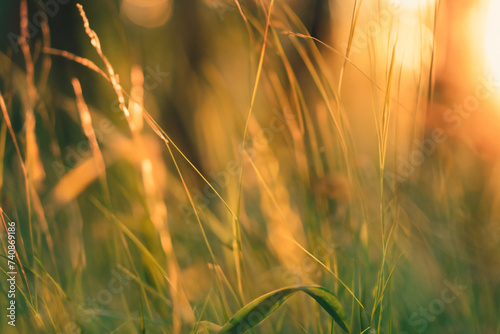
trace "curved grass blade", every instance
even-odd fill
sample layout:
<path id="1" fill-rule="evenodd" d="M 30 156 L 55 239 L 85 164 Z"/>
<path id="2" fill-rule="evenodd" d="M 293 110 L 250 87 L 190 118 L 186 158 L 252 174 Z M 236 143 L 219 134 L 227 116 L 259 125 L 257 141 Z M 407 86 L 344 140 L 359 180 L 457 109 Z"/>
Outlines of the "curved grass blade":
<path id="1" fill-rule="evenodd" d="M 324 288 L 316 286 L 299 286 L 279 289 L 271 292 L 260 297 L 251 302 L 238 311 L 223 327 L 217 334 L 241 334 L 257 325 L 273 313 L 289 298 L 295 293 L 299 291 L 305 292 L 314 299 L 330 314 L 335 321 L 345 332 L 349 333 L 346 315 L 340 303 L 335 295 L 328 290 Z"/>

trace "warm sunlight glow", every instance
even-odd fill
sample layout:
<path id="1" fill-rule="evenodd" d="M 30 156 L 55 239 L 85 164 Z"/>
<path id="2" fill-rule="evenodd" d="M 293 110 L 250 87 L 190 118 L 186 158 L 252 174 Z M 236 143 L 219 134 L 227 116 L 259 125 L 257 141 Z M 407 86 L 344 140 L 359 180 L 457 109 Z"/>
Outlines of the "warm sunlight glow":
<path id="1" fill-rule="evenodd" d="M 394 38 L 397 38 L 396 57 L 396 64 L 402 64 L 405 69 L 411 71 L 416 71 L 417 74 L 422 70 L 422 66 L 430 66 L 430 62 L 432 49 L 433 37 L 432 31 L 413 17 L 410 17 L 401 19 L 397 31 L 395 28 Z"/>
<path id="2" fill-rule="evenodd" d="M 394 8 L 401 6 L 402 9 L 406 9 L 415 10 L 422 9 L 424 8 L 432 2 L 432 0 L 388 0 L 393 4 Z"/>
<path id="3" fill-rule="evenodd" d="M 500 0 L 490 0 L 490 5 L 488 11 L 488 17 L 486 25 L 485 46 L 485 51 L 487 63 L 489 67 L 488 72 L 492 72 L 496 80 L 500 80 L 500 21 L 498 17 L 500 13 Z"/>

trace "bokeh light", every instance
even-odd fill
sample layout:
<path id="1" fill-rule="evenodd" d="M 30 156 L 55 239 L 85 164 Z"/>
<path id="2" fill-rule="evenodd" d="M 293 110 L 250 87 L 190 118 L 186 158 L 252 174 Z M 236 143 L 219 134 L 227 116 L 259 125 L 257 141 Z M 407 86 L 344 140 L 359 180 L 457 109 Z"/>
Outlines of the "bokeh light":
<path id="1" fill-rule="evenodd" d="M 172 0 L 123 0 L 121 10 L 122 10 L 122 14 L 135 24 L 145 27 L 150 28 L 158 27 L 164 25 L 170 17 L 172 8 Z"/>

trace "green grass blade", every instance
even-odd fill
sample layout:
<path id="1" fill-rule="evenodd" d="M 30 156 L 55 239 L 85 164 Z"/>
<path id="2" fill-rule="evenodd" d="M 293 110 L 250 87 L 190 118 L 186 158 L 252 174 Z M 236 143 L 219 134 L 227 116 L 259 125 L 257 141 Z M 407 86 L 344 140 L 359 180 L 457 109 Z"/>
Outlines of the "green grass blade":
<path id="1" fill-rule="evenodd" d="M 335 321 L 345 332 L 349 333 L 349 329 L 347 325 L 347 318 L 345 312 L 336 296 L 326 289 L 321 287 L 313 286 L 301 286 L 295 287 L 279 289 L 264 295 L 251 302 L 238 311 L 223 327 L 219 333 L 238 334 L 244 333 L 260 323 L 273 313 L 290 297 L 296 292 L 301 291 L 312 297 L 326 311 L 330 314 Z"/>

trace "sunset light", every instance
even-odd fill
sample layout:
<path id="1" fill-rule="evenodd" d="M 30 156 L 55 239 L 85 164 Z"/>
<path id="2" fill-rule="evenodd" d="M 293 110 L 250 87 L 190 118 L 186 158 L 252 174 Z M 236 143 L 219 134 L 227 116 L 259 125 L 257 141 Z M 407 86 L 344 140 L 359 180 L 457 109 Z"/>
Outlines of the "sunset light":
<path id="1" fill-rule="evenodd" d="M 485 52 L 487 63 L 487 68 L 488 72 L 492 72 L 494 76 L 496 81 L 500 81 L 500 0 L 490 0 L 486 25 L 485 42 Z"/>
<path id="2" fill-rule="evenodd" d="M 0 334 L 133 334 L 137 333 L 200 334 L 500 334 L 500 23 L 500 0 L 0 0 L 0 318 Z"/>

